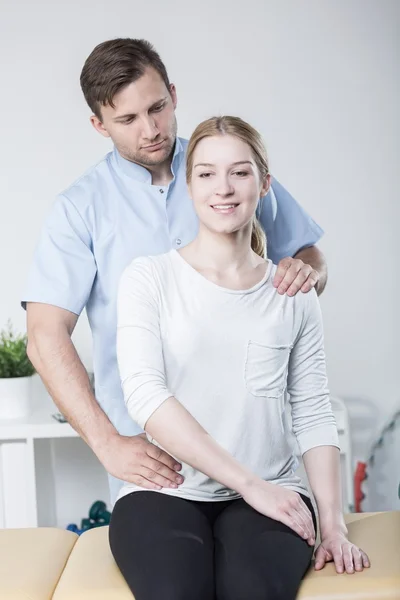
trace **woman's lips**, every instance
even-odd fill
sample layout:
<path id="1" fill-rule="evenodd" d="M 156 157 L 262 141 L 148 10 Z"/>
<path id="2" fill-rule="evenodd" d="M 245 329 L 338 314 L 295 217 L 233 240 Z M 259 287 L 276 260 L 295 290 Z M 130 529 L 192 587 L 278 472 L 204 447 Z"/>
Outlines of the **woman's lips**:
<path id="1" fill-rule="evenodd" d="M 232 203 L 228 204 L 215 204 L 210 207 L 214 210 L 215 213 L 222 214 L 228 215 L 226 214 L 231 214 L 234 212 L 238 205 L 237 203 Z"/>

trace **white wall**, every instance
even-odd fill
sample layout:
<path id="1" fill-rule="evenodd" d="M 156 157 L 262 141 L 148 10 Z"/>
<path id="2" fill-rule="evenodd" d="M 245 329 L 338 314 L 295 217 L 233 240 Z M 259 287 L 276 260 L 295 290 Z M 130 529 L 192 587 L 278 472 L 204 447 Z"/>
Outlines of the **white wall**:
<path id="1" fill-rule="evenodd" d="M 346 398 L 352 415 L 355 455 L 362 456 L 375 432 L 400 402 L 397 382 L 399 323 L 397 309 L 399 292 L 398 255 L 395 234 L 399 218 L 398 171 L 400 129 L 398 111 L 400 105 L 399 48 L 400 3 L 396 0 L 248 0 L 244 3 L 237 0 L 145 2 L 137 0 L 85 0 L 69 2 L 2 0 L 0 20 L 0 106 L 1 128 L 0 161 L 0 326 L 10 316 L 19 329 L 24 329 L 24 315 L 19 306 L 20 293 L 40 227 L 54 196 L 107 151 L 110 145 L 89 126 L 89 113 L 79 87 L 79 74 L 85 59 L 95 45 L 108 38 L 124 36 L 147 38 L 153 42 L 163 58 L 179 93 L 179 133 L 187 136 L 201 119 L 221 112 L 242 116 L 263 131 L 274 173 L 327 231 L 320 247 L 326 252 L 330 270 L 329 285 L 322 299 L 331 387 L 335 394 Z M 398 507 L 399 460 L 393 461 L 391 441 L 383 476 L 368 493 L 374 508 Z M 91 345 L 87 324 L 82 320 L 74 338 L 85 364 L 91 366 Z"/>

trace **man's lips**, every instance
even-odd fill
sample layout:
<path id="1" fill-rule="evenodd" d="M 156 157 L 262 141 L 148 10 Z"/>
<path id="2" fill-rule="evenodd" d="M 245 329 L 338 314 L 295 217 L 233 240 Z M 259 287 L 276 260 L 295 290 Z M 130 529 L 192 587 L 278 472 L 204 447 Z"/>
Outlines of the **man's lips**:
<path id="1" fill-rule="evenodd" d="M 162 140 L 162 141 L 155 144 L 149 145 L 147 146 L 145 146 L 142 148 L 148 150 L 153 151 L 158 150 L 163 145 L 165 140 Z"/>

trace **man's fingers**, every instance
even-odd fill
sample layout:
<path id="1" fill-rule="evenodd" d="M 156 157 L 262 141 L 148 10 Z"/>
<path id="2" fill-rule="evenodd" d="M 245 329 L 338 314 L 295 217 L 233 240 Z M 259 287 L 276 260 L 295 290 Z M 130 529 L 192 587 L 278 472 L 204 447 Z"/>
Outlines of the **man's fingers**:
<path id="1" fill-rule="evenodd" d="M 314 270 L 313 270 L 305 282 L 301 287 L 301 291 L 304 293 L 307 293 L 318 284 L 319 278 L 319 274 Z"/>
<path id="2" fill-rule="evenodd" d="M 308 276 L 304 271 L 300 271 L 295 279 L 289 286 L 286 292 L 288 296 L 295 296 L 299 290 L 303 287 L 308 278 Z"/>
<path id="3" fill-rule="evenodd" d="M 160 462 L 147 456 L 142 468 L 149 472 L 149 474 L 145 473 L 144 476 L 148 479 L 152 480 L 156 482 L 164 487 L 172 483 L 177 485 L 171 487 L 177 487 L 184 482 L 183 476 L 178 473 L 168 468 L 167 466 Z"/>
<path id="4" fill-rule="evenodd" d="M 131 478 L 127 476 L 125 479 L 128 482 L 133 483 L 145 489 L 155 490 L 159 490 L 163 487 L 159 485 L 154 482 L 148 480 L 144 477 L 140 475 L 136 475 Z"/>
<path id="5" fill-rule="evenodd" d="M 285 276 L 287 271 L 292 263 L 292 259 L 290 258 L 285 258 L 287 259 L 282 259 L 279 263 L 274 277 L 273 284 L 275 288 L 278 288 Z"/>
<path id="6" fill-rule="evenodd" d="M 281 282 L 278 287 L 278 294 L 284 294 L 294 282 L 303 267 L 303 263 L 299 264 L 297 262 L 293 262 L 287 270 L 285 276 Z"/>
<path id="7" fill-rule="evenodd" d="M 153 459 L 162 463 L 168 467 L 171 470 L 176 472 L 182 470 L 182 465 L 167 453 L 159 448 L 153 444 L 149 443 L 146 449 L 147 455 Z"/>
<path id="8" fill-rule="evenodd" d="M 142 466 L 140 470 L 140 474 L 148 481 L 153 483 L 159 486 L 169 488 L 178 488 L 179 485 L 178 482 L 168 477 L 165 477 L 158 472 L 152 469 Z M 182 483 L 182 481 L 179 482 Z"/>

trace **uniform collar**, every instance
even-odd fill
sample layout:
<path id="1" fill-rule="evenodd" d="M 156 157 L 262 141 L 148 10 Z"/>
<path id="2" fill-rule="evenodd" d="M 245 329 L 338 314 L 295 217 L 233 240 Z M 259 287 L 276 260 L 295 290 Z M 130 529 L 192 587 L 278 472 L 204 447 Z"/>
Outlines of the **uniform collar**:
<path id="1" fill-rule="evenodd" d="M 122 157 L 118 150 L 114 146 L 113 155 L 114 161 L 121 170 L 129 177 L 137 181 L 151 185 L 152 181 L 152 176 L 150 171 L 144 167 Z M 173 157 L 171 166 L 173 175 L 175 176 L 184 155 L 184 146 L 181 139 L 177 137 L 175 144 Z"/>

